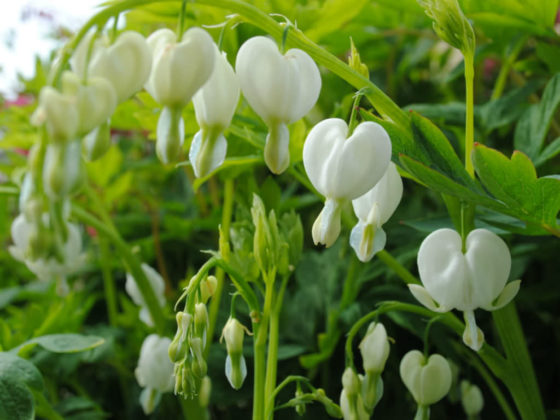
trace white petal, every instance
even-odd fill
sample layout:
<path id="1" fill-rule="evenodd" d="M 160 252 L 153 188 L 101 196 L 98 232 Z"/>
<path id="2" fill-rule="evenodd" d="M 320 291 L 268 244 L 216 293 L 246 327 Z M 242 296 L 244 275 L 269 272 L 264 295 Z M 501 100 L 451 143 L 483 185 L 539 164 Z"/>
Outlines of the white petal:
<path id="1" fill-rule="evenodd" d="M 363 195 L 352 201 L 353 208 L 356 215 L 360 220 L 372 223 L 371 217 L 371 210 L 376 203 L 377 205 L 377 216 L 380 224 L 384 224 L 392 215 L 398 206 L 401 200 L 403 192 L 403 185 L 402 180 L 394 163 L 390 162 L 386 172 L 381 179 L 373 188 Z"/>
<path id="2" fill-rule="evenodd" d="M 330 171 L 331 161 L 337 158 L 337 155 L 341 153 L 342 146 L 348 132 L 348 128 L 345 121 L 337 118 L 332 118 L 321 121 L 312 128 L 305 141 L 303 151 L 303 161 L 306 172 L 311 182 L 318 191 L 324 196 L 328 196 L 331 189 L 329 184 L 332 176 L 335 176 Z"/>
<path id="3" fill-rule="evenodd" d="M 467 237 L 466 246 L 467 251 L 465 255 L 466 260 L 472 274 L 473 288 L 473 304 L 477 307 L 481 307 L 490 305 L 502 291 L 508 279 L 511 266 L 511 256 L 508 248 L 504 241 L 497 235 L 485 229 L 477 229 L 470 232 Z"/>
<path id="4" fill-rule="evenodd" d="M 460 310 L 471 310 L 476 308 L 473 298 L 473 293 L 470 274 L 466 261 L 462 252 L 462 243 L 460 235 L 452 229 L 439 229 L 428 236 L 422 243 L 419 250 L 417 259 L 420 278 L 424 286 L 432 298 L 441 305 L 450 308 L 456 308 Z"/>
<path id="5" fill-rule="evenodd" d="M 227 150 L 227 142 L 222 133 L 208 133 L 201 130 L 196 133 L 191 144 L 189 155 L 189 159 L 193 168 L 196 177 L 202 177 L 210 173 L 224 162 Z M 209 136 L 214 136 L 213 138 Z"/>
<path id="6" fill-rule="evenodd" d="M 289 118 L 286 123 L 291 123 L 300 119 L 308 113 L 318 100 L 321 87 L 321 77 L 317 66 L 311 57 L 303 51 L 298 49 L 291 49 L 285 53 L 284 57 L 295 69 L 297 87 L 295 90 L 297 97 L 292 100 L 292 105 L 289 111 Z"/>
<path id="7" fill-rule="evenodd" d="M 193 102 L 197 121 L 200 127 L 211 127 L 216 126 L 221 127 L 222 130 L 229 126 L 239 100 L 240 92 L 239 82 L 232 67 L 227 60 L 225 53 L 221 54 L 214 44 L 214 69 L 210 78 L 193 97 Z"/>
<path id="8" fill-rule="evenodd" d="M 505 306 L 513 300 L 517 294 L 519 290 L 521 284 L 521 280 L 516 280 L 507 284 L 499 295 L 491 305 L 481 306 L 485 310 L 491 311 L 499 309 Z"/>
<path id="9" fill-rule="evenodd" d="M 386 242 L 386 232 L 381 228 L 377 228 L 373 225 L 364 223 L 360 221 L 354 226 L 351 232 L 350 239 L 349 241 L 357 256 L 360 261 L 365 262 L 371 260 L 376 253 L 384 249 Z"/>
<path id="10" fill-rule="evenodd" d="M 410 291 L 417 301 L 429 309 L 435 312 L 447 312 L 451 309 L 440 305 L 436 302 L 433 299 L 425 288 L 419 285 L 415 284 L 409 284 L 408 287 Z"/>

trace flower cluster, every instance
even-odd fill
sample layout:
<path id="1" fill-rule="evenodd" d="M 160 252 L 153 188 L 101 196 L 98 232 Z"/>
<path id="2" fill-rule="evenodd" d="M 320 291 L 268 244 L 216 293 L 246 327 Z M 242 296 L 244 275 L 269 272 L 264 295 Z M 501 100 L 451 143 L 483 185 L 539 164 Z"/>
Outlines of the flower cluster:
<path id="1" fill-rule="evenodd" d="M 390 349 L 387 333 L 383 324 L 376 322 L 372 322 L 369 326 L 365 336 L 360 344 L 360 350 L 362 358 L 365 375 L 358 374 L 352 367 L 347 367 L 342 377 L 343 388 L 340 397 L 340 406 L 345 420 L 355 419 L 362 420 L 370 419 L 375 407 L 383 395 L 383 382 L 381 376 L 388 358 Z"/>
<path id="2" fill-rule="evenodd" d="M 214 276 L 208 276 L 199 283 L 196 293 L 196 303 L 191 310 L 180 311 L 176 313 L 177 329 L 175 336 L 168 349 L 168 356 L 174 364 L 174 372 L 175 380 L 174 393 L 188 397 L 194 396 L 210 378 L 206 379 L 207 365 L 204 355 L 204 350 L 207 344 L 208 314 L 206 303 L 213 294 L 216 288 L 217 281 Z M 192 277 L 191 282 L 195 281 L 196 277 Z"/>

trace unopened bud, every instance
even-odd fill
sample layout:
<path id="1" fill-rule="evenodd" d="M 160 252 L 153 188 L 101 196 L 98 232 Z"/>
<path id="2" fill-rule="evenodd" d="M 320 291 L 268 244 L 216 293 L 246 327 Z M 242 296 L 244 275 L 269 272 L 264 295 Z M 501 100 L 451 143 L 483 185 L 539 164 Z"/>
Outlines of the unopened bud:
<path id="1" fill-rule="evenodd" d="M 192 362 L 192 371 L 194 375 L 200 378 L 206 375 L 207 371 L 207 365 L 203 355 L 203 343 L 201 337 L 193 337 L 190 342 L 190 347 L 191 353 L 193 357 Z"/>
<path id="2" fill-rule="evenodd" d="M 341 227 L 340 217 L 341 211 L 340 203 L 333 199 L 327 198 L 323 209 L 315 221 L 312 228 L 312 235 L 314 244 L 324 244 L 327 248 L 334 244 L 340 233 Z"/>
<path id="3" fill-rule="evenodd" d="M 188 334 L 189 328 L 192 318 L 190 314 L 183 312 L 178 312 L 176 315 L 177 326 L 177 330 L 174 338 L 172 342 L 169 347 L 169 356 L 172 362 L 176 363 L 177 362 L 184 359 L 186 357 L 189 346 Z"/>
<path id="4" fill-rule="evenodd" d="M 385 327 L 380 323 L 372 322 L 368 328 L 367 332 L 359 346 L 362 355 L 364 371 L 373 375 L 376 374 L 380 374 L 383 370 L 388 357 L 390 348 Z"/>
<path id="5" fill-rule="evenodd" d="M 216 277 L 210 274 L 206 279 L 202 280 L 200 284 L 200 288 L 201 302 L 206 303 L 214 294 L 216 290 L 218 281 Z"/>
<path id="6" fill-rule="evenodd" d="M 195 305 L 194 322 L 194 334 L 198 337 L 202 338 L 203 342 L 206 343 L 206 334 L 208 327 L 208 313 L 206 304 L 202 303 L 198 303 Z"/>
<path id="7" fill-rule="evenodd" d="M 57 199 L 65 196 L 77 190 L 83 181 L 83 167 L 81 159 L 81 145 L 79 141 L 72 141 L 65 143 L 51 143 L 47 147 L 43 169 L 43 180 L 45 192 L 50 198 Z"/>
<path id="8" fill-rule="evenodd" d="M 206 407 L 209 405 L 211 394 L 212 385 L 211 380 L 209 376 L 204 376 L 201 381 L 199 393 L 199 403 L 201 407 Z"/>
<path id="9" fill-rule="evenodd" d="M 461 393 L 461 402 L 467 416 L 472 417 L 477 416 L 481 412 L 484 405 L 484 401 L 482 393 L 479 387 L 464 380 L 460 383 Z"/>
<path id="10" fill-rule="evenodd" d="M 178 158 L 180 154 L 184 140 L 184 124 L 181 113 L 181 108 L 173 108 L 165 106 L 163 109 L 158 120 L 157 129 L 156 154 L 162 163 L 167 164 L 175 162 Z"/>

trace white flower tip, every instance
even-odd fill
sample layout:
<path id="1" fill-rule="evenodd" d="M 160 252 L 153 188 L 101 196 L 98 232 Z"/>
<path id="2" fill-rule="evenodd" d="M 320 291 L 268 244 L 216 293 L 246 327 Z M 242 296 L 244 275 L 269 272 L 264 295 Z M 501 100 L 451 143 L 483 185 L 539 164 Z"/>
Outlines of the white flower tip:
<path id="1" fill-rule="evenodd" d="M 465 311 L 464 314 L 466 326 L 462 336 L 464 344 L 473 350 L 477 352 L 481 349 L 484 343 L 484 334 L 482 330 L 476 326 L 476 322 L 473 311 Z"/>
<path id="2" fill-rule="evenodd" d="M 327 200 L 323 209 L 315 221 L 312 228 L 312 234 L 314 245 L 323 244 L 328 248 L 333 245 L 340 233 L 341 228 L 340 215 L 340 204 L 333 200 L 327 199 Z"/>
<path id="3" fill-rule="evenodd" d="M 270 170 L 275 174 L 280 174 L 288 168 L 290 159 L 289 152 L 289 130 L 285 124 L 280 123 L 270 127 L 266 140 L 264 151 L 264 160 Z"/>
<path id="4" fill-rule="evenodd" d="M 490 311 L 496 310 L 501 308 L 505 306 L 513 300 L 517 294 L 520 288 L 521 280 L 516 280 L 507 284 L 502 291 L 494 301 L 491 305 L 483 307 L 483 309 Z"/>
<path id="5" fill-rule="evenodd" d="M 431 296 L 425 288 L 419 285 L 415 284 L 409 284 L 408 287 L 410 291 L 415 298 L 420 303 L 429 309 L 435 312 L 439 312 L 441 313 L 450 311 L 450 309 L 442 305 L 439 305 Z"/>

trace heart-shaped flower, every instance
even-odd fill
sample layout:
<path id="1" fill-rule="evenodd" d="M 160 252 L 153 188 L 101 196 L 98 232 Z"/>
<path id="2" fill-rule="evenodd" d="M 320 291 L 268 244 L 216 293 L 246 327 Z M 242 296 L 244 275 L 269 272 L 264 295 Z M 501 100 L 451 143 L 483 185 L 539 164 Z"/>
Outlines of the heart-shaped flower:
<path id="1" fill-rule="evenodd" d="M 367 193 L 352 201 L 354 211 L 359 220 L 352 230 L 350 237 L 350 243 L 359 259 L 363 262 L 369 261 L 374 255 L 385 247 L 386 239 L 385 231 L 381 227 L 391 216 L 399 205 L 403 192 L 403 186 L 401 178 L 394 163 L 390 162 L 386 172 L 378 183 Z"/>
<path id="2" fill-rule="evenodd" d="M 373 188 L 386 172 L 391 156 L 391 141 L 385 130 L 378 124 L 374 122 L 363 122 L 356 127 L 352 134 L 348 137 L 348 126 L 344 120 L 333 118 L 324 120 L 314 126 L 308 135 L 304 145 L 303 154 L 303 160 L 305 169 L 311 182 L 320 193 L 326 197 L 325 207 L 315 222 L 313 229 L 313 239 L 315 243 L 324 243 L 327 247 L 333 244 L 340 232 L 340 203 L 358 198 Z"/>
<path id="3" fill-rule="evenodd" d="M 483 344 L 483 333 L 477 329 L 474 317 L 474 309 L 481 308 L 491 311 L 503 307 L 513 299 L 520 287 L 520 279 L 506 285 L 510 271 L 511 259 L 509 249 L 502 239 L 495 234 L 485 229 L 477 229 L 470 232 L 463 245 L 460 234 L 451 229 L 439 229 L 428 236 L 421 245 L 417 259 L 420 278 L 424 286 L 409 285 L 411 293 L 423 304 L 430 309 L 441 312 L 457 309 L 464 312 L 467 324 L 463 338 L 466 344 L 477 351 Z"/>
<path id="4" fill-rule="evenodd" d="M 156 150 L 159 159 L 166 164 L 175 161 L 179 156 L 184 140 L 184 124 L 181 114 L 183 108 L 211 76 L 214 65 L 214 43 L 209 34 L 201 28 L 194 27 L 187 30 L 179 41 L 174 32 L 168 29 L 160 29 L 149 36 L 148 43 L 153 55 L 152 71 L 144 88 L 164 107 L 158 120 Z"/>
<path id="5" fill-rule="evenodd" d="M 202 129 L 194 135 L 189 154 L 189 158 L 197 177 L 205 176 L 223 163 L 226 155 L 227 145 L 223 132 L 230 124 L 239 100 L 240 92 L 239 82 L 236 75 L 225 54 L 220 52 L 214 44 L 214 69 L 210 78 L 193 97 L 193 101 L 197 122 Z"/>
<path id="6" fill-rule="evenodd" d="M 236 71 L 239 78 L 242 91 L 249 104 L 267 125 L 269 129 L 264 152 L 265 161 L 272 172 L 279 174 L 289 166 L 289 133 L 286 125 L 301 119 L 316 104 L 321 88 L 321 77 L 317 66 L 308 54 L 298 49 L 290 49 L 283 56 L 279 51 L 274 41 L 266 37 L 258 36 L 250 39 L 243 44 L 239 50 L 236 61 Z"/>
<path id="7" fill-rule="evenodd" d="M 31 123 L 38 126 L 44 124 L 51 140 L 58 142 L 62 142 L 75 139 L 79 128 L 79 113 L 77 109 L 77 100 L 76 96 L 63 93 L 50 86 L 46 86 L 41 89 L 39 96 L 38 106 L 31 118 Z"/>
<path id="8" fill-rule="evenodd" d="M 119 35 L 115 42 L 110 46 L 109 38 L 105 37 L 92 41 L 93 33 L 83 39 L 78 46 L 71 61 L 72 68 L 82 79 L 87 73 L 87 79 L 92 76 L 104 78 L 110 82 L 116 93 L 118 103 L 123 102 L 140 90 L 150 75 L 151 65 L 151 53 L 146 41 L 142 35 L 133 31 L 126 31 Z M 89 66 L 87 59 L 90 53 Z M 89 51 L 91 45 L 91 54 Z"/>
<path id="9" fill-rule="evenodd" d="M 62 91 L 66 94 L 75 96 L 79 118 L 78 135 L 81 136 L 90 132 L 95 128 L 109 119 L 117 105 L 117 100 L 116 93 L 112 86 L 107 79 L 99 77 L 92 77 L 88 79 L 87 84 L 83 84 L 78 75 L 69 71 L 65 71 L 62 77 Z"/>
<path id="10" fill-rule="evenodd" d="M 417 404 L 421 406 L 428 406 L 434 404 L 443 398 L 449 392 L 452 381 L 452 374 L 449 364 L 445 358 L 438 354 L 433 354 L 426 359 L 420 351 L 416 350 L 412 350 L 405 354 L 400 364 L 400 375 L 403 382 L 414 398 Z"/>

